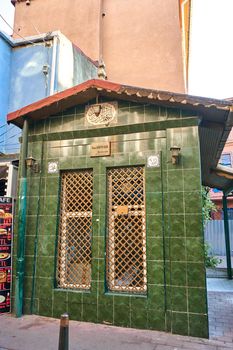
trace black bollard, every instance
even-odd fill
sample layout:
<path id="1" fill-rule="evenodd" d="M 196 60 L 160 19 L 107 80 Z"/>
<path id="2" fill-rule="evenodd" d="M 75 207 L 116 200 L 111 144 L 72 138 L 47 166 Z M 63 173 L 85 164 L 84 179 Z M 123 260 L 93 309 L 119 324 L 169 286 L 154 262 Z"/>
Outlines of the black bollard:
<path id="1" fill-rule="evenodd" d="M 69 348 L 69 315 L 66 313 L 65 313 L 61 315 L 60 322 L 60 326 L 59 341 L 59 345 L 58 350 L 68 350 Z"/>

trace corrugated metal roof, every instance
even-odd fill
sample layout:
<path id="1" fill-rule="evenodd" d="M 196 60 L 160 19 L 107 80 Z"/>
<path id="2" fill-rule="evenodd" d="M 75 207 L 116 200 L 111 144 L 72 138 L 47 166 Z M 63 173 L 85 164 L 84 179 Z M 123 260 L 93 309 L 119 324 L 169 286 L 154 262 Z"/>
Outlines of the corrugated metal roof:
<path id="1" fill-rule="evenodd" d="M 57 114 L 68 108 L 72 107 L 78 104 L 83 104 L 95 98 L 97 95 L 114 99 L 119 99 L 132 101 L 140 103 L 147 103 L 171 107 L 180 108 L 184 110 L 193 110 L 195 114 L 199 116 L 200 122 L 200 141 L 203 184 L 221 189 L 227 189 L 232 183 L 232 181 L 218 176 L 213 170 L 217 165 L 229 133 L 233 124 L 233 104 L 229 101 L 205 98 L 201 97 L 175 93 L 171 92 L 147 89 L 119 84 L 103 80 L 93 79 L 83 83 L 22 108 L 12 113 L 8 114 L 8 122 L 12 123 L 20 127 L 23 127 L 23 120 L 26 116 L 30 120 L 38 120 L 46 118 L 51 115 Z"/>

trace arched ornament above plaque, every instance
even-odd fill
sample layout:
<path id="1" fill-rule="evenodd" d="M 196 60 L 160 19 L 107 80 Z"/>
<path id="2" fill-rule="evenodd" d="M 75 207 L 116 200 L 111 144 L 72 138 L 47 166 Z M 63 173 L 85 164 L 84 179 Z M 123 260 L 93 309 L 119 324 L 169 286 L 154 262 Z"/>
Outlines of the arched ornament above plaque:
<path id="1" fill-rule="evenodd" d="M 105 103 L 100 103 L 92 105 L 86 107 L 85 113 L 86 121 L 89 125 L 108 125 L 112 123 L 116 123 L 117 121 L 117 106 L 118 108 L 117 102 L 109 102 Z"/>

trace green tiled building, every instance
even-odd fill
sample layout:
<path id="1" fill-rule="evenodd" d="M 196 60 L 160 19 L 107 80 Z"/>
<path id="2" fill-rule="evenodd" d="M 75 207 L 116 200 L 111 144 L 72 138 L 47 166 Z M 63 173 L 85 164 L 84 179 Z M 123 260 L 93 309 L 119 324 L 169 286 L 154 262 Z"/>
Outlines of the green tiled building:
<path id="1" fill-rule="evenodd" d="M 208 326 L 204 256 L 201 184 L 220 187 L 227 186 L 227 179 L 216 176 L 215 169 L 232 123 L 231 106 L 226 102 L 130 87 L 99 80 L 92 80 L 26 107 L 9 115 L 7 120 L 21 127 L 28 121 L 28 155 L 36 159 L 39 166 L 27 171 L 27 200 L 23 292 L 23 313 L 32 313 L 59 318 L 63 312 L 68 312 L 71 319 L 137 328 L 152 329 L 193 336 L 208 337 Z M 18 274 L 16 249 L 14 249 L 14 283 L 17 283 Z M 15 246 L 17 246 L 18 220 L 15 222 Z"/>

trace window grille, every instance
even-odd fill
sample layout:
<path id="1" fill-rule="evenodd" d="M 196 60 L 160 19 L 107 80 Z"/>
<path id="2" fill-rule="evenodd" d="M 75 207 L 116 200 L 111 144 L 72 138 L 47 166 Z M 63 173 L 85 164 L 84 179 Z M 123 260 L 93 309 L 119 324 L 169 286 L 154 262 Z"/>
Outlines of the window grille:
<path id="1" fill-rule="evenodd" d="M 81 289 L 90 289 L 91 283 L 91 246 L 92 224 L 92 211 L 93 189 L 93 174 L 92 170 L 83 170 L 79 171 L 62 172 L 61 183 L 61 196 L 59 236 L 58 245 L 58 253 L 57 276 L 58 287 L 62 288 Z"/>
<path id="2" fill-rule="evenodd" d="M 141 293 L 146 291 L 147 286 L 146 265 L 146 235 L 145 222 L 144 167 L 125 167 L 123 168 L 117 168 L 109 169 L 107 173 L 108 187 L 108 227 L 107 250 L 107 277 L 108 289 L 112 291 L 123 291 L 137 292 Z"/>

